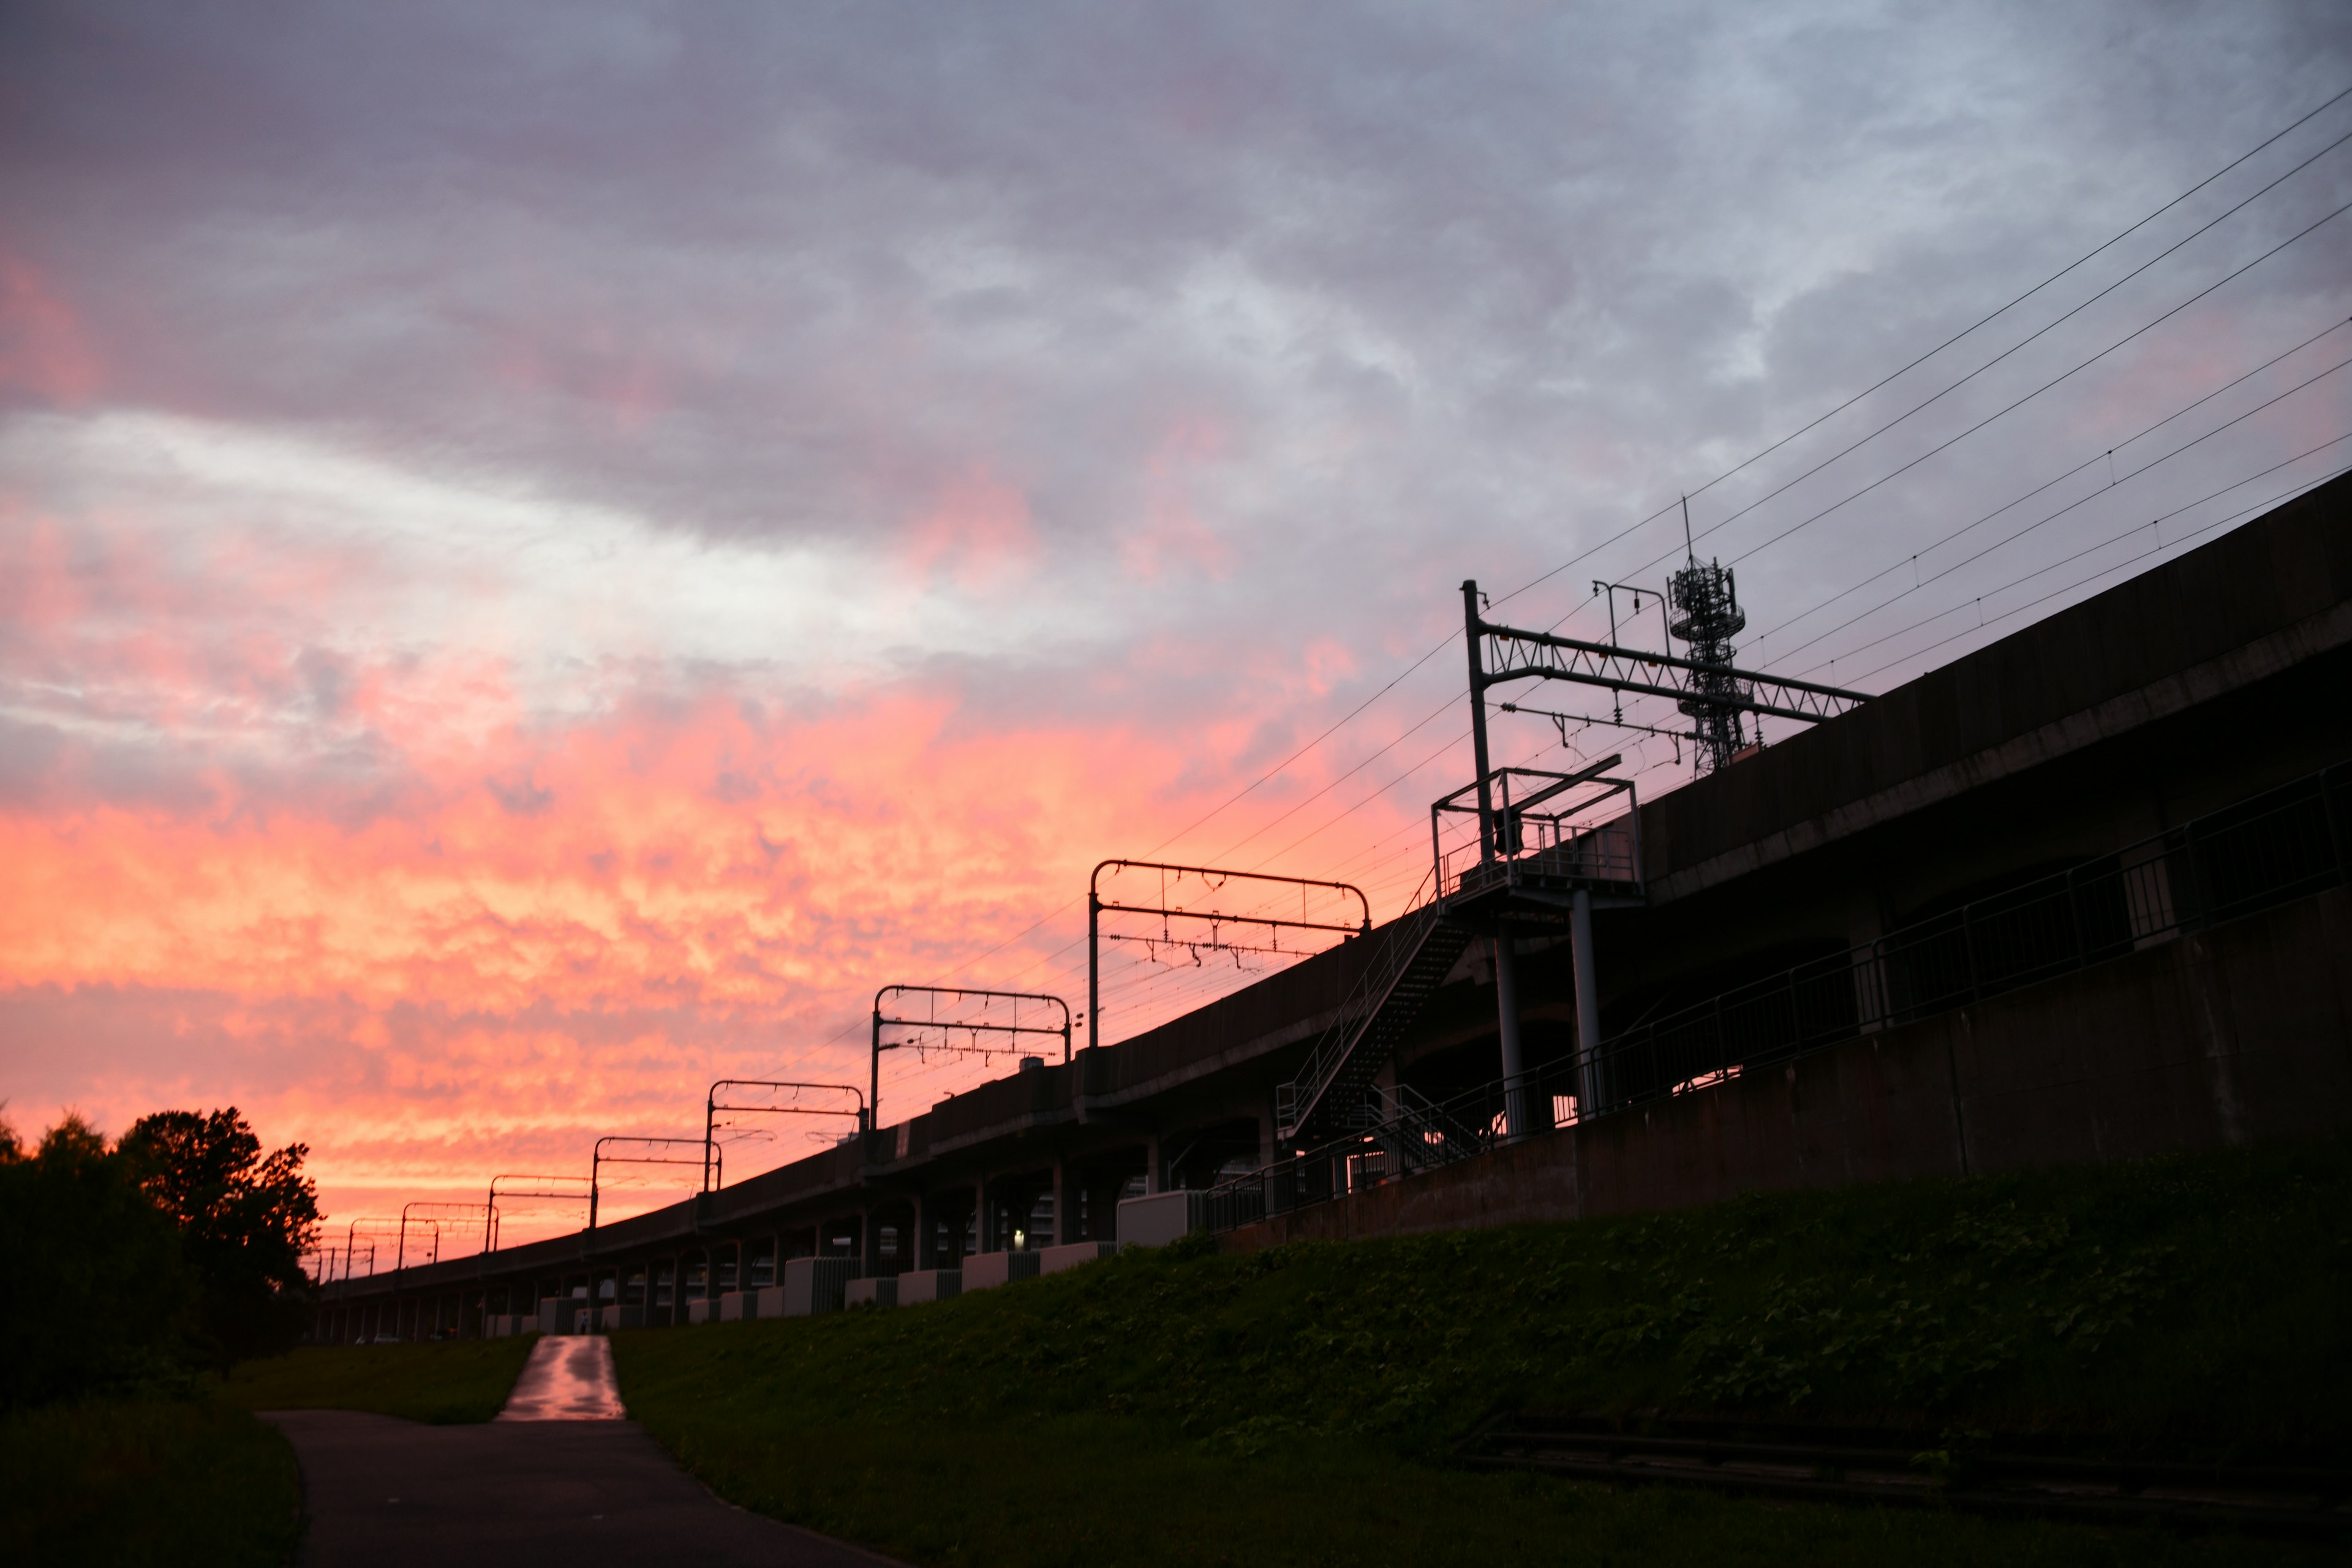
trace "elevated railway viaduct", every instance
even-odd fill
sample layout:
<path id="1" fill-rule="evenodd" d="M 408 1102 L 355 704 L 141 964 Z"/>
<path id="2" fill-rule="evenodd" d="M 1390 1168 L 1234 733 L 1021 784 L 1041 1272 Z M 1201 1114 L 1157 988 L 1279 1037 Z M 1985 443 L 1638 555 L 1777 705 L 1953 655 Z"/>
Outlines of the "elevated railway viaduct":
<path id="1" fill-rule="evenodd" d="M 1642 898 L 1592 918 L 1597 1041 L 1580 1057 L 1572 944 L 1558 929 L 1519 928 L 1517 1005 L 1538 1116 L 1507 1138 L 1500 1117 L 1460 1110 L 1496 1079 L 1499 1033 L 1492 943 L 1473 941 L 1382 1052 L 1366 1104 L 1454 1108 L 1449 1119 L 1341 1121 L 1342 1154 L 1318 1183 L 1296 1180 L 1279 1097 L 1385 963 L 1380 929 L 1133 1038 L 994 1080 L 785 1167 L 592 1231 L 326 1286 L 316 1333 L 328 1340 L 479 1332 L 487 1319 L 562 1296 L 650 1325 L 687 1321 L 692 1302 L 772 1284 L 793 1257 L 845 1255 L 867 1276 L 956 1266 L 969 1254 L 1111 1237 L 1121 1196 L 1176 1187 L 1218 1190 L 1210 1219 L 1234 1247 L 1672 1207 L 1751 1190 L 1999 1171 L 2318 1133 L 2352 1123 L 2352 476 L 2325 485 L 2223 537 L 1638 808 Z"/>

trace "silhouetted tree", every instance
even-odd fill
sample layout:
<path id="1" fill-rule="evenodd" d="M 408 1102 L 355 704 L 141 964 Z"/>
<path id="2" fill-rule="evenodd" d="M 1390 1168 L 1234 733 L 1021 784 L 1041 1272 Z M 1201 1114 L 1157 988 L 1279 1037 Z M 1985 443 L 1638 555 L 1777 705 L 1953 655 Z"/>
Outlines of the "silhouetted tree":
<path id="1" fill-rule="evenodd" d="M 0 1405 L 37 1403 L 99 1389 L 180 1378 L 193 1350 L 195 1284 L 184 1263 L 177 1228 L 143 1193 L 130 1165 L 78 1116 L 68 1116 L 28 1153 L 12 1129 L 0 1122 L 0 1258 L 7 1261 L 0 1300 Z"/>
<path id="2" fill-rule="evenodd" d="M 310 1283 L 300 1268 L 301 1255 L 315 1240 L 319 1218 L 315 1184 L 300 1173 L 308 1146 L 295 1143 L 263 1156 L 260 1142 L 235 1107 L 205 1114 L 168 1110 L 141 1118 L 121 1139 L 121 1149 L 148 1197 L 180 1228 L 183 1254 L 202 1284 L 202 1325 L 230 1360 L 284 1348 L 297 1337 L 310 1308 Z"/>

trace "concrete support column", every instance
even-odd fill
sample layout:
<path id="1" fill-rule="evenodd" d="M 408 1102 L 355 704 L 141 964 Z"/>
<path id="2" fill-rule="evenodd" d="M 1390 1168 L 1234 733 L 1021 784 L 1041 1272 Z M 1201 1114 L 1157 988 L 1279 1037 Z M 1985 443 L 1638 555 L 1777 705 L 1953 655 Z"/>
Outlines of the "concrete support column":
<path id="1" fill-rule="evenodd" d="M 1507 925 L 1502 925 L 1492 941 L 1500 1037 L 1501 1068 L 1505 1096 L 1505 1136 L 1514 1142 L 1527 1135 L 1529 1126 L 1516 975 L 1515 940 Z"/>
<path id="2" fill-rule="evenodd" d="M 973 1251 L 977 1253 L 991 1251 L 991 1216 L 989 1209 L 987 1179 L 983 1176 L 974 1180 L 975 1207 L 971 1233 Z"/>
<path id="3" fill-rule="evenodd" d="M 1146 1141 L 1146 1194 L 1157 1194 L 1163 1190 L 1163 1181 L 1160 1167 L 1160 1142 L 1156 1131 L 1148 1135 Z"/>
<path id="4" fill-rule="evenodd" d="M 1573 894 L 1571 936 L 1577 1022 L 1579 1119 L 1598 1113 L 1602 1071 L 1597 1058 L 1601 1034 L 1599 992 L 1593 952 L 1591 895 L 1580 888 Z"/>
<path id="5" fill-rule="evenodd" d="M 1051 1167 L 1054 1206 L 1054 1243 L 1057 1245 L 1070 1240 L 1073 1228 L 1072 1215 L 1075 1206 L 1071 1198 L 1065 1161 L 1057 1155 Z"/>

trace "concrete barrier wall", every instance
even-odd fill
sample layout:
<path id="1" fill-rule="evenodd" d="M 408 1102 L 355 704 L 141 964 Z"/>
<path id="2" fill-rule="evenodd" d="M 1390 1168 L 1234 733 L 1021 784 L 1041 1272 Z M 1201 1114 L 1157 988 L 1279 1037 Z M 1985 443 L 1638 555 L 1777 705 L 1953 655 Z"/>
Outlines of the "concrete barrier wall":
<path id="1" fill-rule="evenodd" d="M 783 1284 L 782 1316 L 803 1316 L 843 1310 L 845 1286 L 858 1275 L 859 1261 L 852 1257 L 790 1258 L 786 1263 Z"/>
<path id="2" fill-rule="evenodd" d="M 2352 1128 L 2352 889 L 2338 889 L 1931 1019 L 1851 1041 L 1712 1088 L 1513 1145 L 1467 1162 L 1244 1227 L 1224 1238 L 1229 1249 L 1248 1250 L 1296 1239 L 1341 1239 L 1671 1209 L 1726 1199 L 1746 1191 L 1815 1189 L 1877 1180 L 1992 1173 L 2315 1135 Z"/>
<path id="3" fill-rule="evenodd" d="M 1163 1246 L 1203 1226 L 1205 1220 L 1205 1193 L 1177 1190 L 1120 1200 L 1117 1206 L 1114 1231 L 1118 1245 Z"/>
<path id="4" fill-rule="evenodd" d="M 1089 1242 L 1068 1243 L 1038 1250 L 1038 1270 L 1041 1275 L 1056 1273 L 1114 1255 L 1118 1249 L 1116 1242 Z"/>
<path id="5" fill-rule="evenodd" d="M 1030 1251 L 1003 1251 L 975 1254 L 964 1258 L 961 1273 L 961 1290 L 965 1293 L 993 1288 L 1019 1280 L 1037 1277 L 1040 1254 Z"/>
<path id="6" fill-rule="evenodd" d="M 900 1305 L 912 1305 L 950 1299 L 961 1293 L 961 1279 L 960 1270 L 954 1269 L 911 1270 L 898 1277 L 898 1300 Z"/>
<path id="7" fill-rule="evenodd" d="M 898 1276 L 868 1278 L 849 1281 L 845 1289 L 845 1308 L 893 1308 L 898 1304 Z"/>

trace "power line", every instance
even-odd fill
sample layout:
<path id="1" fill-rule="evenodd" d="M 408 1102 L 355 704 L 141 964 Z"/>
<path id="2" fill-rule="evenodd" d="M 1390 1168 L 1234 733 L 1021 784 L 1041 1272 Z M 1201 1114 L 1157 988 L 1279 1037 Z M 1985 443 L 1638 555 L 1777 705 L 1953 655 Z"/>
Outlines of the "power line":
<path id="1" fill-rule="evenodd" d="M 2238 158 L 2051 276 L 1853 396 L 1707 481 L 1692 494 L 1703 493 L 1782 447 L 1950 347 L 2089 261 L 2239 166 L 2351 93 L 2347 88 Z M 1959 387 L 2171 254 L 2231 216 L 2352 136 L 2349 132 L 2323 148 L 2209 222 L 1986 363 L 1942 389 L 1930 398 L 1764 497 L 1716 523 L 1705 531 L 1710 535 L 1790 488 Z M 1307 755 L 1372 706 L 1452 643 L 1459 633 L 1451 633 L 1318 735 L 1203 815 L 1163 840 L 1147 853 L 1158 853 L 1240 802 Z M 2071 375 L 2154 327 L 2352 206 L 2349 203 L 2233 272 L 2065 374 Z M 1308 797 L 1236 843 L 1227 855 L 1328 794 L 1436 717 L 1434 712 Z M 1652 514 L 1492 602 L 1498 604 L 1513 599 L 1674 510 L 1670 506 Z M 949 978 L 960 974 L 1020 942 L 1078 905 L 1079 900 L 1070 899 L 1028 926 L 948 972 Z M 1391 790 L 1441 752 L 1424 759 L 1391 784 L 1348 808 L 1307 835 L 1257 863 L 1262 866 L 1312 838 Z M 1842 506 L 1992 422 L 1990 418 L 1835 504 Z M 854 1022 L 818 1044 L 820 1048 L 847 1038 L 860 1025 Z M 1833 506 L 1765 542 L 1775 542 L 1832 510 Z M 2000 412 L 2004 414 L 2067 378 L 2063 375 Z M 1067 945 L 1024 967 L 1021 973 L 1069 950 Z"/>
<path id="2" fill-rule="evenodd" d="M 2282 401 L 2352 364 L 2352 358 L 2338 363 L 2282 392 L 2200 437 L 2123 475 L 2103 489 L 2092 491 L 1970 555 L 1916 582 L 1913 586 L 1795 647 L 1781 651 L 1778 657 L 1786 659 L 1910 595 L 2019 540 L 2085 504 L 2112 494 L 2116 488 L 2164 463 L 2192 450 L 2205 441 L 2268 409 Z M 1981 524 L 1982 519 L 1914 553 L 1912 561 Z M 2061 478 L 2068 478 L 2100 459 L 2094 458 Z M 2020 500 L 2027 499 L 2050 487 L 2042 486 Z M 2020 503 L 2013 501 L 2000 510 L 2005 510 Z M 1881 572 L 1870 581 L 1886 574 Z"/>
<path id="3" fill-rule="evenodd" d="M 2296 495 L 2305 493 L 2348 472 L 2352 472 L 2352 467 L 2334 470 L 2306 484 L 2292 487 L 2261 501 L 2196 529 L 2168 544 L 2159 543 L 2123 561 L 2113 563 L 2062 587 L 1991 617 L 1979 626 L 1969 628 L 1887 662 L 1856 679 L 1865 679 L 1902 663 L 1908 659 L 1915 658 L 1962 639 L 2000 621 L 2009 619 L 2073 591 L 2122 568 L 2135 564 L 2154 555 L 2159 555 L 2168 550 L 2177 550 L 2192 542 L 2243 518 L 2262 512 Z M 2046 567 L 2006 584 L 2002 587 L 2014 587 L 2050 569 Z M 2311 450 L 2317 451 L 2352 437 L 2352 432 Z M 2112 543 L 2130 535 L 2126 534 L 2106 542 Z M 1923 620 L 1914 626 L 1927 624 Z M 2179 516 L 2177 511 L 2167 516 Z M 2307 452 L 2302 456 L 2311 455 Z"/>
<path id="4" fill-rule="evenodd" d="M 1778 487 L 1699 531 L 1696 538 L 1709 537 L 1884 434 L 1897 426 L 2021 350 L 2091 305 L 2176 252 L 2184 246 L 2221 224 L 2325 154 L 2352 140 L 2352 132 L 2347 132 L 2221 215 L 2069 310 L 1970 372 L 1948 384 L 1926 399 Z M 1977 430 L 2035 395 L 2128 342 L 2255 266 L 2300 239 L 2352 206 L 2348 202 L 2303 230 L 2238 268 L 2188 300 L 2071 369 L 2063 375 L 2040 388 L 1940 446 L 1902 466 L 1832 506 L 1795 526 L 1801 528 L 1883 483 Z M 1764 542 L 1769 545 L 1794 531 L 1792 528 Z M 1764 546 L 1759 544 L 1745 553 L 1751 554 Z"/>
<path id="5" fill-rule="evenodd" d="M 2043 565 L 1989 592 L 1999 593 L 2020 584 L 2105 546 L 2127 539 L 2143 528 L 2160 524 L 2242 487 L 2313 456 L 2352 437 L 2352 432 L 2347 432 L 2231 483 L 2159 516 L 2153 523 L 2137 523 L 2123 532 L 2077 552 L 2074 554 Z M 1849 658 L 1953 611 L 1948 609 L 1924 617 L 1852 648 L 1838 657 Z M 1867 675 L 1879 673 L 1874 670 L 1854 679 L 1867 679 Z M 1811 669 L 1818 670 L 1823 667 L 1818 663 Z"/>
<path id="6" fill-rule="evenodd" d="M 2337 321 L 2188 405 L 2054 478 L 1935 541 L 1869 577 L 1812 605 L 1755 636 L 1758 643 L 1780 634 L 1802 620 L 1947 543 L 2039 495 L 2159 429 L 2352 322 L 2351 319 Z"/>
<path id="7" fill-rule="evenodd" d="M 2347 88 L 2121 232 L 1930 350 L 1806 425 L 1766 447 L 1685 494 L 1684 500 L 1705 493 L 1943 352 L 2087 262 L 2352 94 L 2352 88 Z M 1517 596 L 1639 530 L 1676 511 L 1679 502 L 1668 504 L 1497 600 L 1498 605 Z"/>

